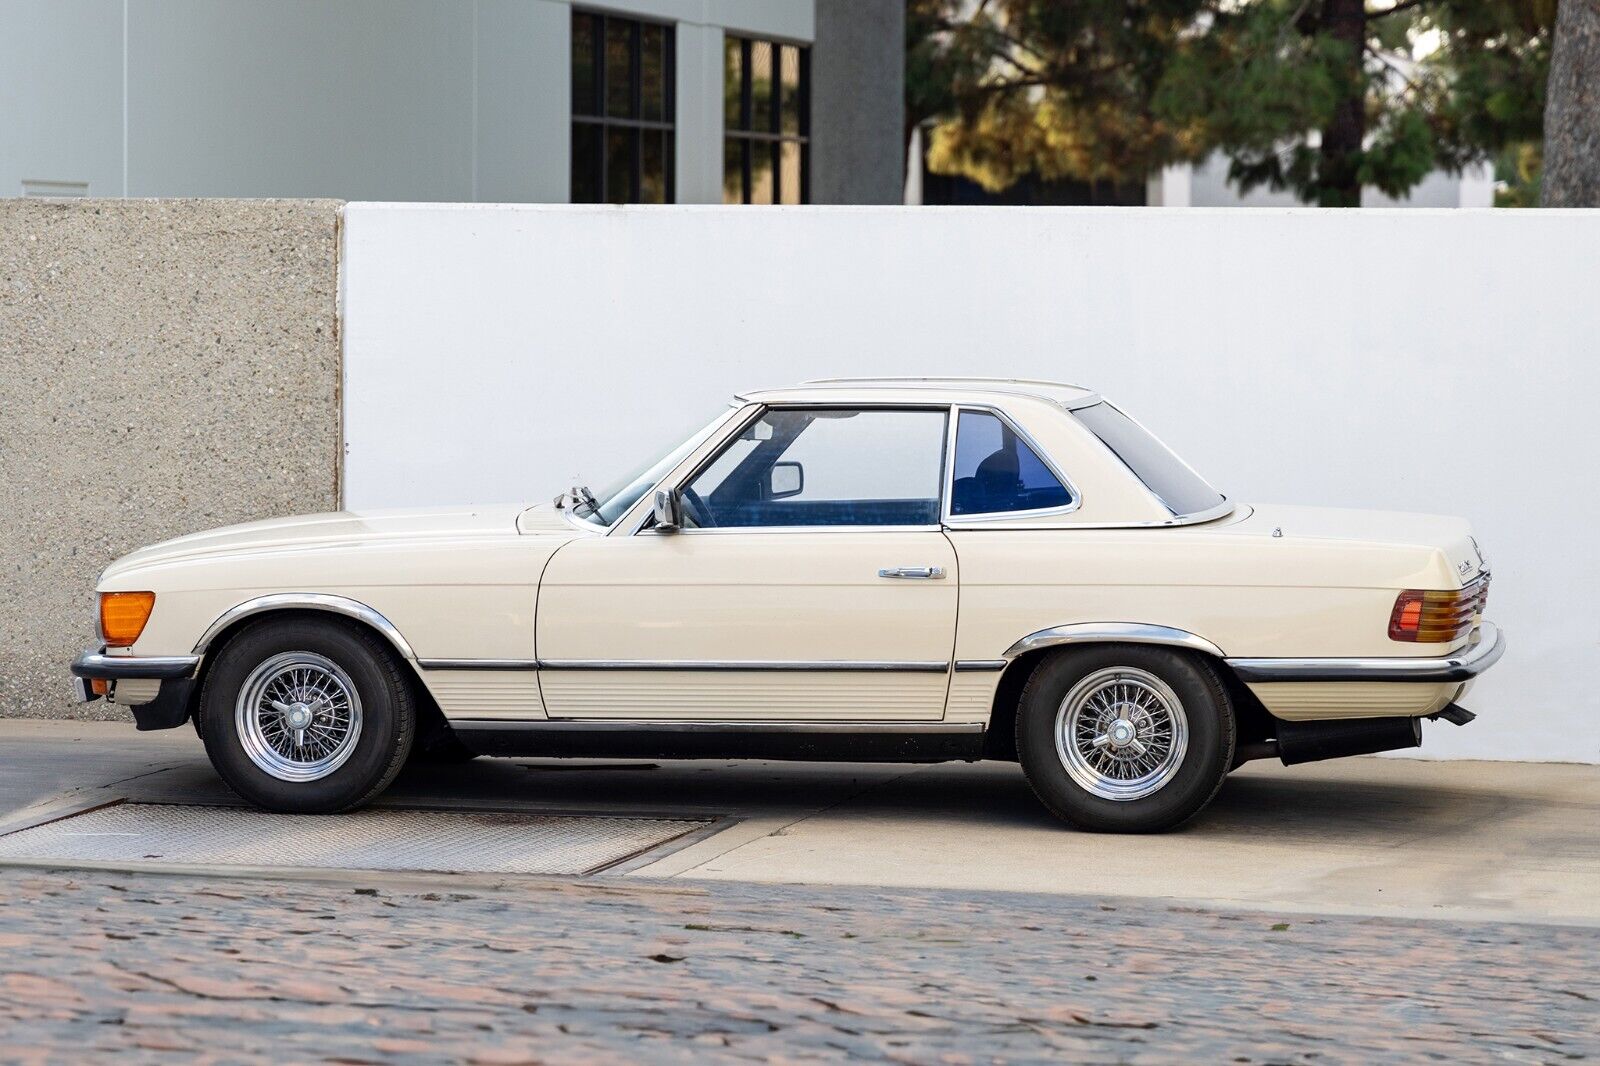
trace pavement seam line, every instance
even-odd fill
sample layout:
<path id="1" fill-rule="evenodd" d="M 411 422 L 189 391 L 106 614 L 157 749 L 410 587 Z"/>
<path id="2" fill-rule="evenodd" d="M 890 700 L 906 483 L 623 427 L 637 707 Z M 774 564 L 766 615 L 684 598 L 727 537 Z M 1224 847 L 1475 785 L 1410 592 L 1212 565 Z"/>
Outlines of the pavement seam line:
<path id="1" fill-rule="evenodd" d="M 856 799 L 872 790 L 901 780 L 927 768 L 923 765 L 917 765 L 893 776 L 869 783 L 828 805 L 784 823 L 760 836 L 744 842 L 673 874 L 670 878 L 682 878 L 710 862 L 728 857 L 753 844 L 779 834 L 793 826 L 820 816 Z M 642 876 L 649 876 L 643 872 L 649 868 L 645 867 L 633 872 Z"/>

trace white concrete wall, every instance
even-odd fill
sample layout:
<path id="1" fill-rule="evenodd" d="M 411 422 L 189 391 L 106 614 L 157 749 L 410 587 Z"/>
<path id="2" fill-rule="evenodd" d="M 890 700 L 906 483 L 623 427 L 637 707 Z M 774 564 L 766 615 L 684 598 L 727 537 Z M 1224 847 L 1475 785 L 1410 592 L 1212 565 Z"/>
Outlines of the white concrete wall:
<path id="1" fill-rule="evenodd" d="M 0 196 L 17 196 L 28 181 L 87 183 L 89 195 L 147 197 L 326 197 L 400 200 L 566 202 L 570 183 L 570 0 L 0 0 Z M 807 42 L 814 36 L 814 0 L 598 0 L 589 7 L 675 22 L 678 27 L 678 188 L 680 202 L 721 202 L 723 29 Z"/>
<path id="2" fill-rule="evenodd" d="M 572 481 L 603 482 L 708 416 L 736 390 L 824 375 L 919 373 L 1041 376 L 1091 384 L 1125 403 L 1234 499 L 1467 514 L 1496 568 L 1491 614 L 1510 631 L 1511 651 L 1468 700 L 1484 717 L 1466 729 L 1432 725 L 1424 755 L 1600 761 L 1599 495 L 1589 474 L 1600 454 L 1593 408 L 1600 391 L 1600 301 L 1594 299 L 1600 212 L 1021 209 L 455 208 L 357 204 L 347 208 L 344 288 L 348 505 L 361 507 L 549 497 Z"/>

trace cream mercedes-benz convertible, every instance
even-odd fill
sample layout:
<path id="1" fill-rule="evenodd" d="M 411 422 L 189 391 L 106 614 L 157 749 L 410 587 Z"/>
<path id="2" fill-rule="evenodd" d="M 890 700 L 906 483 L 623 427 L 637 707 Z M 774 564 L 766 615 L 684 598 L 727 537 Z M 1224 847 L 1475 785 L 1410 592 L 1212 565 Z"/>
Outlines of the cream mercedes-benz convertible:
<path id="1" fill-rule="evenodd" d="M 243 799 L 273 810 L 332 813 L 372 801 L 408 760 L 480 755 L 925 761 L 1015 759 L 1045 806 L 1068 822 L 1099 831 L 1152 831 L 1174 826 L 1206 806 L 1234 766 L 1270 756 L 1287 764 L 1418 746 L 1423 718 L 1464 724 L 1474 717 L 1455 701 L 1503 652 L 1504 638 L 1482 615 L 1490 575 L 1466 522 L 1452 517 L 1232 503 L 1115 405 L 1078 386 L 1019 380 L 829 380 L 742 396 L 680 445 L 611 489 L 573 488 L 548 505 L 315 515 L 235 526 L 157 544 L 112 563 L 98 582 L 100 643 L 71 664 L 80 695 L 127 705 L 141 730 L 195 725 L 219 774 Z"/>

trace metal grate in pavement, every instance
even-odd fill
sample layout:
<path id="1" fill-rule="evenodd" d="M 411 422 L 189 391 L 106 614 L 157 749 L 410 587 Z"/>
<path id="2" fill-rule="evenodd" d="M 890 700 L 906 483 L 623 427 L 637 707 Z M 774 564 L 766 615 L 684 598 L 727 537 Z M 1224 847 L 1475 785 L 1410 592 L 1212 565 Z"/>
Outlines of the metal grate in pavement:
<path id="1" fill-rule="evenodd" d="M 715 819 L 424 810 L 370 809 L 330 816 L 274 814 L 239 808 L 133 803 L 117 803 L 0 836 L 0 860 L 172 864 L 572 875 L 593 873 L 712 825 Z"/>

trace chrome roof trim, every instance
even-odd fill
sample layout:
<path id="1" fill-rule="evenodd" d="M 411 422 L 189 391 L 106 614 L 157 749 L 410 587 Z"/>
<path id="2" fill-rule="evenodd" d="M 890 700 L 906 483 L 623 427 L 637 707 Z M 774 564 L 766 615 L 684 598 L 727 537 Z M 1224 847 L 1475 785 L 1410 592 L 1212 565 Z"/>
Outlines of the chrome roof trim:
<path id="1" fill-rule="evenodd" d="M 1042 379 L 1020 378 L 1006 378 L 979 376 L 907 376 L 839 377 L 811 379 L 802 382 L 800 386 L 815 385 L 856 384 L 937 384 L 976 385 L 985 384 L 1030 385 L 1090 391 L 1087 387 L 1073 383 Z"/>

